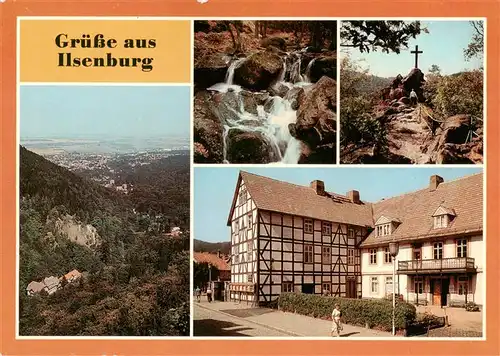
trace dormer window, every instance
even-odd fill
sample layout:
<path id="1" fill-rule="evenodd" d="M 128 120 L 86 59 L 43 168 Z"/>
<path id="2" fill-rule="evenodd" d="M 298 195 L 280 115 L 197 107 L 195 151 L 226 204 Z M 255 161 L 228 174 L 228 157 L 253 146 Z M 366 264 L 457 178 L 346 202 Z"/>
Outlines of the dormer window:
<path id="1" fill-rule="evenodd" d="M 454 211 L 454 210 L 445 207 L 445 206 L 442 205 L 438 207 L 438 209 L 434 212 L 433 216 L 434 222 L 434 228 L 437 229 L 442 228 L 446 228 L 448 227 L 450 223 L 456 215 Z"/>
<path id="2" fill-rule="evenodd" d="M 434 216 L 434 228 L 446 228 L 448 224 L 448 217 L 449 216 L 445 215 Z"/>
<path id="3" fill-rule="evenodd" d="M 400 223 L 399 219 L 390 218 L 383 216 L 381 216 L 377 221 L 375 224 L 376 234 L 377 237 L 391 235 Z"/>

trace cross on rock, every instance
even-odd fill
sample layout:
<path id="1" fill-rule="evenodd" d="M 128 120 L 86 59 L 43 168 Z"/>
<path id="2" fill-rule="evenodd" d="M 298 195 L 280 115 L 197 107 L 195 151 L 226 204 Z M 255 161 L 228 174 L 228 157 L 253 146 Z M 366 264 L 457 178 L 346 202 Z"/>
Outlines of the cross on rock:
<path id="1" fill-rule="evenodd" d="M 413 54 L 415 54 L 415 68 L 418 68 L 418 54 L 424 53 L 422 52 L 424 51 L 419 51 L 418 49 L 418 45 L 416 45 L 415 50 L 410 52 Z"/>

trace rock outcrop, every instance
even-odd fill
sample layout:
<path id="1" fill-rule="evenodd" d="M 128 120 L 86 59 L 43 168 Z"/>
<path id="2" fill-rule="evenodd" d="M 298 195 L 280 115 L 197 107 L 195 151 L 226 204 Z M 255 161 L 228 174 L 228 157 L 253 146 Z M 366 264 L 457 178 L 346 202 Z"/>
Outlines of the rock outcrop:
<path id="1" fill-rule="evenodd" d="M 283 60 L 279 55 L 271 50 L 267 50 L 253 54 L 246 59 L 239 67 L 235 69 L 234 76 L 234 83 L 251 90 L 265 90 L 278 79 L 280 74 L 283 69 Z"/>
<path id="2" fill-rule="evenodd" d="M 199 163 L 222 163 L 223 159 L 223 128 L 220 120 L 214 112 L 212 108 L 213 104 L 212 98 L 208 92 L 203 91 L 196 94 L 194 100 L 194 115 L 193 119 L 194 129 L 194 142 L 199 144 L 195 148 L 195 157 L 202 159 Z"/>

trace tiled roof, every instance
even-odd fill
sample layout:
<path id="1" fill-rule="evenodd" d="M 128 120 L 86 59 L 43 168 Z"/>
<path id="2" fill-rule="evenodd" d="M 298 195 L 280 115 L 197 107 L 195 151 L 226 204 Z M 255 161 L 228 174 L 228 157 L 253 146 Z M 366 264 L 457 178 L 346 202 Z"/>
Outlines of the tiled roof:
<path id="1" fill-rule="evenodd" d="M 392 240 L 415 240 L 423 238 L 435 237 L 466 233 L 481 233 L 483 224 L 483 174 L 481 173 L 442 183 L 432 192 L 427 188 L 378 202 L 373 204 L 373 216 L 375 221 L 382 216 L 390 216 L 398 219 L 402 222 L 391 235 L 377 237 L 374 230 L 360 246 L 364 247 L 387 243 Z M 433 215 L 441 205 L 456 215 L 446 228 L 434 229 Z"/>
<path id="2" fill-rule="evenodd" d="M 194 261 L 197 263 L 208 263 L 215 266 L 219 271 L 226 270 L 230 270 L 229 264 L 222 258 L 218 257 L 218 255 L 216 254 L 205 252 L 194 252 L 193 255 Z"/>
<path id="3" fill-rule="evenodd" d="M 75 278 L 79 278 L 81 275 L 81 273 L 77 270 L 76 269 L 69 272 L 65 275 L 64 276 L 66 279 L 67 280 L 71 279 L 72 277 Z"/>
<path id="4" fill-rule="evenodd" d="M 329 193 L 325 196 L 318 195 L 313 188 L 306 186 L 301 186 L 241 171 L 240 176 L 244 182 L 251 197 L 259 209 L 272 211 L 318 219 L 326 221 L 345 223 L 360 226 L 373 226 L 373 221 L 370 203 L 361 202 L 361 204 L 352 203 L 346 196 Z"/>

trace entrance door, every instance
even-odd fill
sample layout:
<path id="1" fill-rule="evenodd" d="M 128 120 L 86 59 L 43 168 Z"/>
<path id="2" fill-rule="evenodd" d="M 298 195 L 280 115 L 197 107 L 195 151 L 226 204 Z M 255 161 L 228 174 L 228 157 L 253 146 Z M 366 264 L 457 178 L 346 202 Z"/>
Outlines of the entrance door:
<path id="1" fill-rule="evenodd" d="M 436 279 L 434 280 L 433 281 L 433 305 L 437 305 L 441 306 L 441 280 Z"/>
<path id="2" fill-rule="evenodd" d="M 356 292 L 356 280 L 347 280 L 346 283 L 347 298 L 355 298 L 357 297 Z"/>
<path id="3" fill-rule="evenodd" d="M 308 284 L 302 284 L 302 293 L 309 294 L 314 294 L 314 284 L 310 283 L 306 283 Z"/>

